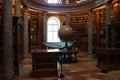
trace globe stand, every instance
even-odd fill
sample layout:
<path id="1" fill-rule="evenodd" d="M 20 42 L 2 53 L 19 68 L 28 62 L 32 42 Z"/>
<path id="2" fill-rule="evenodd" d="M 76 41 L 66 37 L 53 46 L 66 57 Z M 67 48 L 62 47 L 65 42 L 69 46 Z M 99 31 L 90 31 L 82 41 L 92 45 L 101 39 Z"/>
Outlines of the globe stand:
<path id="1" fill-rule="evenodd" d="M 59 76 L 59 78 L 64 78 L 65 77 L 62 71 L 62 62 L 63 64 L 62 54 L 60 55 L 61 61 L 61 72 Z M 68 52 L 69 49 L 67 41 L 65 43 L 65 47 L 61 48 L 63 49 L 66 49 Z"/>
<path id="2" fill-rule="evenodd" d="M 65 77 L 62 71 L 62 54 L 60 55 L 61 59 L 61 68 L 60 75 L 57 77 L 61 78 L 64 78 Z"/>
<path id="3" fill-rule="evenodd" d="M 62 71 L 62 62 L 63 64 L 62 58 L 62 54 L 60 54 L 61 62 L 60 60 L 61 64 L 61 69 L 60 73 L 59 78 L 64 78 L 65 77 Z M 60 49 L 68 49 L 68 44 L 66 40 L 65 45 L 66 46 Z"/>
<path id="4" fill-rule="evenodd" d="M 68 52 L 70 50 L 68 44 L 67 40 L 66 42 L 65 40 L 65 46 L 59 49 L 62 50 L 66 49 Z"/>
<path id="5" fill-rule="evenodd" d="M 61 49 L 66 49 L 68 52 L 69 48 L 67 41 L 70 40 L 72 35 L 73 35 L 73 31 L 72 28 L 66 25 L 67 26 L 62 26 L 59 31 L 58 33 L 61 40 L 65 41 L 65 46 L 62 48 L 59 49 L 63 50 Z M 63 78 L 64 76 L 62 72 L 62 65 L 63 61 L 62 58 L 62 54 L 60 54 L 61 64 L 61 72 L 59 76 L 59 78 Z"/>
<path id="6" fill-rule="evenodd" d="M 65 45 L 65 47 L 68 52 L 69 49 L 68 44 L 66 40 Z"/>

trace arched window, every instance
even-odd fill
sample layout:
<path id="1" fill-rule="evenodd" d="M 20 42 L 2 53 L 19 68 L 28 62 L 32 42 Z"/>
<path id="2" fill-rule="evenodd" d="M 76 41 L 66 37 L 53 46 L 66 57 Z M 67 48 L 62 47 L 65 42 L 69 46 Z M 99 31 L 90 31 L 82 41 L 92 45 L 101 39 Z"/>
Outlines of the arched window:
<path id="1" fill-rule="evenodd" d="M 58 31 L 60 27 L 60 20 L 56 17 L 51 17 L 48 19 L 47 26 L 47 42 L 60 42 L 60 40 L 58 36 Z"/>

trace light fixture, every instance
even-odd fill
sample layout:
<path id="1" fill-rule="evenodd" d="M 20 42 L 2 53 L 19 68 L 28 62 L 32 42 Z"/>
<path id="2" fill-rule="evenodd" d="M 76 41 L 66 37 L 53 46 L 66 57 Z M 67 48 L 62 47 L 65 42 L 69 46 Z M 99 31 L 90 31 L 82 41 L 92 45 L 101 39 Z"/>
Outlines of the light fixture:
<path id="1" fill-rule="evenodd" d="M 76 3 L 80 3 L 80 0 L 76 0 Z"/>
<path id="2" fill-rule="evenodd" d="M 76 4 L 77 3 L 83 2 L 88 0 L 76 0 Z"/>

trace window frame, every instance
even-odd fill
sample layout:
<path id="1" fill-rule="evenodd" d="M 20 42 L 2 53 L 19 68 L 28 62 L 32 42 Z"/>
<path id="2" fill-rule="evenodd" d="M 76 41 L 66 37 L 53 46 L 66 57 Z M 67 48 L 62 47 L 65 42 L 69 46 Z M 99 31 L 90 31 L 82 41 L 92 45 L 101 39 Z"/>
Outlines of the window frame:
<path id="1" fill-rule="evenodd" d="M 59 36 L 58 35 L 58 31 L 60 27 L 60 19 L 58 17 L 52 16 L 49 18 L 48 17 L 47 24 L 47 31 L 46 29 L 47 33 L 47 37 L 46 35 L 47 39 L 48 44 L 50 41 L 51 43 L 54 42 L 61 42 Z M 56 24 L 54 23 L 49 23 L 50 20 L 56 20 L 57 23 Z M 51 30 L 49 29 L 50 25 L 52 29 Z M 54 29 L 54 27 L 56 27 L 57 25 L 57 29 Z M 53 37 L 56 35 L 58 37 Z M 52 36 L 50 36 L 51 33 Z M 51 42 L 50 40 L 51 38 Z M 57 32 L 57 33 L 56 34 L 56 32 Z M 48 36 L 48 34 L 49 34 L 49 35 Z"/>

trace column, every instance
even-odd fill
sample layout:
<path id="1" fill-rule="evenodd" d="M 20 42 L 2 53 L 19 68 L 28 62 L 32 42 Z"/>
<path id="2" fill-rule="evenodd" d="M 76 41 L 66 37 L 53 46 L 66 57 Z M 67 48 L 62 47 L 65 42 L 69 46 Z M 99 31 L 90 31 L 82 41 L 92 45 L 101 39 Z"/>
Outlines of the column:
<path id="1" fill-rule="evenodd" d="M 24 13 L 24 56 L 25 58 L 28 57 L 29 53 L 28 55 L 29 52 L 28 51 L 28 40 L 29 42 L 28 38 L 29 40 L 28 35 L 28 12 L 27 8 L 25 8 Z"/>
<path id="2" fill-rule="evenodd" d="M 91 10 L 89 10 L 88 17 L 88 53 L 91 54 L 92 54 L 92 47 L 93 49 L 92 42 L 92 15 Z"/>
<path id="3" fill-rule="evenodd" d="M 47 12 L 43 12 L 43 42 L 47 42 Z"/>
<path id="4" fill-rule="evenodd" d="M 69 27 L 69 13 L 66 13 L 66 21 L 65 25 L 68 25 Z"/>
<path id="5" fill-rule="evenodd" d="M 110 9 L 110 4 L 108 2 L 106 5 L 106 20 L 105 18 L 106 22 L 106 26 L 107 26 L 111 23 L 110 18 L 110 12 L 111 14 Z M 108 27 L 106 27 L 106 39 L 108 42 Z M 108 43 L 106 43 L 106 48 L 108 48 Z"/>
<path id="6" fill-rule="evenodd" d="M 110 3 L 106 4 L 106 24 L 109 25 L 110 23 L 110 12 L 111 14 L 110 9 L 110 4 L 108 4 Z"/>
<path id="7" fill-rule="evenodd" d="M 66 4 L 69 4 L 69 0 L 66 0 Z"/>
<path id="8" fill-rule="evenodd" d="M 14 73 L 13 58 L 13 44 L 12 29 L 12 0 L 4 0 L 4 13 L 3 17 L 4 15 L 3 22 L 3 80 L 13 80 Z"/>
<path id="9" fill-rule="evenodd" d="M 15 15 L 20 17 L 21 15 L 21 0 L 16 0 L 15 9 Z"/>

